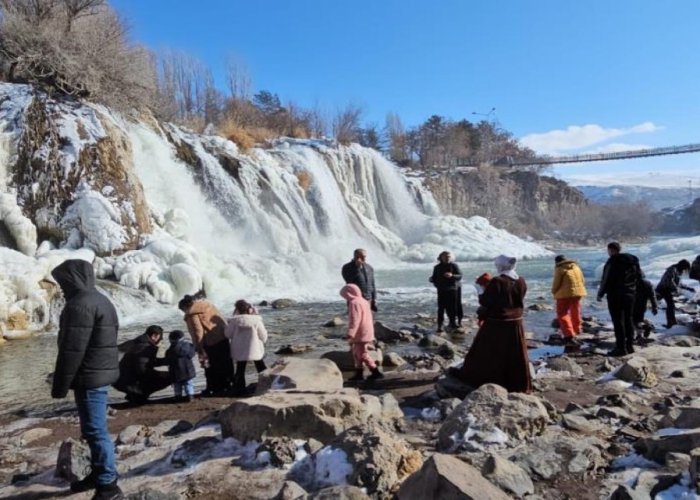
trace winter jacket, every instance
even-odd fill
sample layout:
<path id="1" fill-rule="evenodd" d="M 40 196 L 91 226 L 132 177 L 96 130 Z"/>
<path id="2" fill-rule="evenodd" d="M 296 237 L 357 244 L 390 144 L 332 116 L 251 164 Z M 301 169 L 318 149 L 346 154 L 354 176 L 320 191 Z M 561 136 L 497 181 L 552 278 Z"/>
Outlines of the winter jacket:
<path id="1" fill-rule="evenodd" d="M 658 304 L 652 283 L 648 280 L 644 279 L 640 279 L 637 284 L 634 306 L 633 310 L 636 316 L 641 316 L 643 319 L 644 313 L 647 309 L 648 302 L 651 302 L 651 309 L 654 314 L 656 314 L 658 310 Z"/>
<path id="2" fill-rule="evenodd" d="M 554 274 L 552 285 L 552 293 L 555 299 L 562 299 L 576 297 L 585 297 L 587 294 L 584 276 L 579 266 L 575 261 L 569 260 L 565 260 L 556 264 Z"/>
<path id="3" fill-rule="evenodd" d="M 625 297 L 634 297 L 636 289 L 636 285 L 642 274 L 638 258 L 633 255 L 625 253 L 618 253 L 610 257 L 606 263 L 603 270 L 603 274 L 597 296 L 600 299 L 607 294 L 608 298 L 617 299 Z"/>
<path id="4" fill-rule="evenodd" d="M 231 356 L 234 361 L 256 361 L 260 360 L 264 357 L 265 351 L 264 345 L 267 341 L 268 335 L 261 316 L 256 314 L 243 314 L 233 316 L 229 321 L 225 331 L 225 336 L 230 340 Z"/>
<path id="5" fill-rule="evenodd" d="M 152 344 L 149 340 L 149 336 L 145 333 L 133 339 L 128 350 L 124 355 L 119 363 L 119 376 L 114 386 L 117 390 L 125 392 L 130 392 L 130 387 L 137 386 L 147 373 L 156 367 L 166 364 L 166 360 L 162 358 L 157 358 L 158 346 Z"/>
<path id="6" fill-rule="evenodd" d="M 462 276 L 459 266 L 454 262 L 446 263 L 441 262 L 434 266 L 433 273 L 430 280 L 438 290 L 456 290 L 460 287 L 460 283 Z M 450 272 L 454 275 L 448 279 L 443 275 L 448 272 Z"/>
<path id="7" fill-rule="evenodd" d="M 375 340 L 373 319 L 370 305 L 364 298 L 359 288 L 353 284 L 348 284 L 341 289 L 340 294 L 348 303 L 348 331 L 347 333 L 350 343 L 369 343 Z"/>
<path id="8" fill-rule="evenodd" d="M 525 281 L 521 276 L 516 280 L 510 277 L 504 275 L 500 275 L 493 278 L 487 286 L 484 292 L 479 298 L 480 307 L 479 315 L 480 319 L 511 320 L 521 319 L 523 314 L 524 304 L 524 300 L 527 290 L 527 286 Z"/>
<path id="9" fill-rule="evenodd" d="M 186 323 L 194 346 L 197 352 L 201 352 L 204 346 L 211 346 L 220 342 L 225 339 L 226 322 L 214 305 L 204 300 L 196 300 L 190 307 L 184 317 Z"/>
<path id="10" fill-rule="evenodd" d="M 691 263 L 691 267 L 689 271 L 689 278 L 692 279 L 700 281 L 700 256 L 697 256 L 695 260 Z"/>
<path id="11" fill-rule="evenodd" d="M 96 290 L 94 270 L 91 264 L 82 260 L 71 259 L 63 262 L 52 271 L 52 275 L 63 291 L 66 303 L 60 316 L 58 338 L 58 353 L 55 367 L 52 390 L 52 398 L 65 398 L 69 389 L 90 389 L 112 384 L 116 381 L 119 375 L 117 342 L 118 322 L 117 312 L 108 298 Z"/>
<path id="12" fill-rule="evenodd" d="M 656 292 L 660 294 L 667 293 L 675 294 L 679 292 L 681 276 L 675 264 L 668 267 L 656 287 Z"/>
<path id="13" fill-rule="evenodd" d="M 167 361 L 168 369 L 172 382 L 179 383 L 192 379 L 196 376 L 196 372 L 194 364 L 192 360 L 196 353 L 193 344 L 183 339 L 180 339 L 170 345 L 164 357 Z"/>
<path id="14" fill-rule="evenodd" d="M 372 301 L 376 301 L 376 291 L 373 267 L 365 262 L 360 268 L 353 259 L 342 267 L 342 276 L 346 284 L 354 284 L 358 286 L 362 293 L 362 296 L 367 300 Z"/>

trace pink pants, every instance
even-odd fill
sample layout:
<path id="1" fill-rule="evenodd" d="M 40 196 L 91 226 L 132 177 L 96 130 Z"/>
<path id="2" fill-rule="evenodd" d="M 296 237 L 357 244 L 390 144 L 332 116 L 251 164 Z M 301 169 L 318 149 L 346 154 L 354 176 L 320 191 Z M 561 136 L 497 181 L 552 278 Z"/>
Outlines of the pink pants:
<path id="1" fill-rule="evenodd" d="M 351 350 L 353 355 L 355 366 L 358 369 L 362 368 L 363 363 L 367 365 L 371 369 L 376 368 L 376 364 L 369 354 L 368 348 L 368 343 L 364 342 L 357 343 L 351 343 Z"/>
<path id="2" fill-rule="evenodd" d="M 581 332 L 581 297 L 570 297 L 572 298 L 557 299 L 556 302 L 557 315 L 560 325 L 560 329 L 564 337 L 573 337 Z"/>

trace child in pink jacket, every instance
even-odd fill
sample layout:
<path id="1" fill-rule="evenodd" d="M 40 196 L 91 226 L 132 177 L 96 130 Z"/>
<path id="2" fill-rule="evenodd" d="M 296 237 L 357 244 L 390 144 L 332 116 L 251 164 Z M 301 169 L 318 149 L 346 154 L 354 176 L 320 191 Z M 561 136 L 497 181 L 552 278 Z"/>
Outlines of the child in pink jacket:
<path id="1" fill-rule="evenodd" d="M 364 298 L 359 287 L 354 284 L 347 284 L 341 289 L 340 294 L 347 301 L 349 318 L 348 323 L 348 337 L 356 368 L 356 374 L 348 380 L 353 381 L 363 381 L 363 363 L 367 365 L 371 371 L 370 380 L 383 378 L 383 374 L 378 369 L 368 351 L 368 344 L 375 341 L 373 320 L 370 302 Z"/>

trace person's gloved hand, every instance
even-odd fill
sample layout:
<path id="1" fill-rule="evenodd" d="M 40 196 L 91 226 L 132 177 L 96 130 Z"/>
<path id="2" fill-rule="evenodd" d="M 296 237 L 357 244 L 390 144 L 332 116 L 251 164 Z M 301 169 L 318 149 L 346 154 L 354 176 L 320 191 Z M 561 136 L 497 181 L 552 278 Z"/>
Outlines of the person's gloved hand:
<path id="1" fill-rule="evenodd" d="M 373 299 L 371 302 L 371 309 L 373 312 L 377 312 L 378 310 L 375 299 L 374 301 Z"/>

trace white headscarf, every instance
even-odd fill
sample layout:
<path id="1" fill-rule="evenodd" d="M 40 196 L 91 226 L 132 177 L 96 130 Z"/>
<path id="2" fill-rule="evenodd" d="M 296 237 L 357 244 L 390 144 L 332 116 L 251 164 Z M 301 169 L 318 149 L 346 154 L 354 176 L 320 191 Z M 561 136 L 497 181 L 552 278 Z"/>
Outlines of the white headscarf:
<path id="1" fill-rule="evenodd" d="M 510 257 L 506 255 L 502 254 L 494 259 L 495 266 L 499 274 L 507 276 L 513 279 L 517 280 L 519 277 L 515 270 L 517 259 L 514 257 Z"/>

